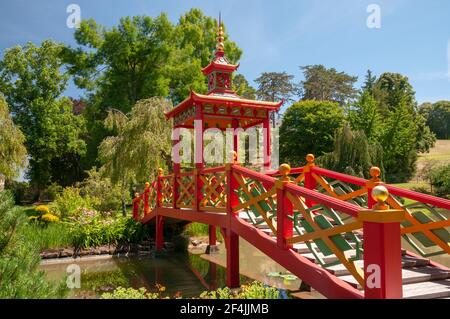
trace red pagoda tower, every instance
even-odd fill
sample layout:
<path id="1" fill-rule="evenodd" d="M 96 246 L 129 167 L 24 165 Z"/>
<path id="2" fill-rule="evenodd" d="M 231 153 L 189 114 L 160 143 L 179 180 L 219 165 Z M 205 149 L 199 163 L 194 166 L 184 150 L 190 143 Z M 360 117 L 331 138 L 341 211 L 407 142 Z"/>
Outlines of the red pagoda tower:
<path id="1" fill-rule="evenodd" d="M 230 128 L 247 128 L 259 125 L 263 126 L 264 162 L 264 169 L 270 169 L 271 161 L 270 125 L 269 112 L 279 110 L 283 102 L 272 102 L 246 99 L 239 96 L 232 88 L 233 73 L 239 66 L 230 63 L 224 52 L 224 44 L 223 27 L 219 17 L 217 44 L 213 60 L 202 71 L 208 79 L 208 93 L 204 95 L 191 91 L 190 95 L 166 114 L 167 118 L 173 118 L 174 129 L 179 128 L 194 129 L 195 143 L 195 162 L 197 168 L 203 168 L 203 134 L 205 129 L 216 128 L 223 130 Z M 174 173 L 180 172 L 180 164 L 174 164 Z M 237 151 L 237 133 L 234 137 L 234 150 Z M 194 121 L 202 125 L 194 125 Z M 179 141 L 175 140 L 174 145 Z"/>

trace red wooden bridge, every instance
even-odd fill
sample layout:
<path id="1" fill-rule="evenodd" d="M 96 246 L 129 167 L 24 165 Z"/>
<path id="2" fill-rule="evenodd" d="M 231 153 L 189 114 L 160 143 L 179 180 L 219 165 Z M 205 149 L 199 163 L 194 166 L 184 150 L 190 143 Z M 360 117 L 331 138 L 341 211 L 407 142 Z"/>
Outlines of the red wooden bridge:
<path id="1" fill-rule="evenodd" d="M 174 128 L 193 129 L 195 134 L 195 167 L 183 173 L 177 158 L 179 137 L 174 134 L 174 172 L 165 176 L 161 168 L 153 183 L 147 183 L 144 192 L 133 200 L 134 217 L 145 223 L 156 222 L 156 249 L 163 249 L 163 232 L 165 219 L 171 218 L 210 225 L 210 245 L 215 246 L 216 228 L 220 229 L 225 241 L 227 264 L 227 286 L 235 287 L 239 286 L 239 238 L 243 238 L 324 296 L 330 298 L 450 298 L 450 269 L 429 260 L 433 256 L 450 254 L 450 201 L 384 184 L 380 179 L 380 170 L 374 166 L 370 171 L 371 180 L 367 180 L 320 168 L 314 164 L 314 156 L 308 154 L 306 166 L 291 169 L 288 164 L 282 164 L 277 171 L 270 171 L 270 113 L 279 109 L 282 103 L 247 100 L 240 97 L 231 89 L 232 74 L 239 66 L 230 64 L 224 54 L 223 33 L 220 25 L 215 58 L 203 71 L 208 78 L 209 92 L 206 96 L 192 91 L 189 97 L 166 114 L 169 119 L 173 118 Z M 234 157 L 224 166 L 205 168 L 203 162 L 203 132 L 212 127 L 223 131 L 239 128 L 245 129 L 253 126 L 263 126 L 264 162 L 263 174 L 239 165 Z M 237 156 L 237 136 L 235 132 L 233 148 Z M 411 251 L 402 249 L 402 238 Z"/>
<path id="2" fill-rule="evenodd" d="M 450 253 L 448 228 L 449 224 L 450 201 L 385 184 L 388 194 L 376 187 L 383 184 L 379 179 L 379 170 L 372 168 L 372 179 L 367 180 L 331 171 L 314 166 L 311 155 L 306 166 L 290 170 L 287 165 L 282 165 L 278 171 L 262 174 L 235 164 L 164 176 L 161 171 L 156 180 L 135 202 L 144 201 L 142 223 L 156 222 L 156 249 L 162 249 L 164 218 L 172 218 L 203 223 L 220 228 L 225 241 L 227 253 L 227 284 L 231 287 L 239 286 L 239 237 L 244 239 L 328 298 L 450 298 L 450 269 L 429 260 L 431 256 Z M 402 236 L 417 253 L 401 249 Z M 215 245 L 215 228 L 210 233 L 210 244 Z M 370 195 L 375 188 L 379 206 Z M 384 197 L 391 209 L 382 206 Z"/>

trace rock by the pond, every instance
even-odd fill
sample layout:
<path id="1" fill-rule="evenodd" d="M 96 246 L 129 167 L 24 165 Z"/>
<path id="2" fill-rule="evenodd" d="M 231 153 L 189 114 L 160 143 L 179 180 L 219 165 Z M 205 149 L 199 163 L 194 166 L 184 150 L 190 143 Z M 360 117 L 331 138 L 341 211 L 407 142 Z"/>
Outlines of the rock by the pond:
<path id="1" fill-rule="evenodd" d="M 199 246 L 202 242 L 201 240 L 193 239 L 192 241 L 191 239 L 191 244 L 194 246 Z"/>

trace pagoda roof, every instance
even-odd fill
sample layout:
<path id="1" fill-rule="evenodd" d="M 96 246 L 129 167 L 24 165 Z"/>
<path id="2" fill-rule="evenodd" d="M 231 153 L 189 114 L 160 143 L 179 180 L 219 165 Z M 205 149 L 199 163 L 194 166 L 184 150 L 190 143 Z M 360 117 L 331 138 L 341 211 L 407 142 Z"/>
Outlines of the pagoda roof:
<path id="1" fill-rule="evenodd" d="M 230 63 L 223 51 L 217 51 L 213 60 L 211 61 L 209 65 L 202 69 L 203 74 L 208 74 L 212 72 L 213 71 L 219 71 L 234 72 L 239 66 L 239 64 L 235 65 Z"/>
<path id="2" fill-rule="evenodd" d="M 224 93 L 211 93 L 207 95 L 200 94 L 193 91 L 191 91 L 189 97 L 177 105 L 171 110 L 165 114 L 167 118 L 171 118 L 183 111 L 187 108 L 191 106 L 196 102 L 204 103 L 217 104 L 223 104 L 231 106 L 238 106 L 262 109 L 265 109 L 271 111 L 275 111 L 279 109 L 284 101 L 276 102 L 263 101 L 247 99 L 241 97 L 234 92 Z"/>

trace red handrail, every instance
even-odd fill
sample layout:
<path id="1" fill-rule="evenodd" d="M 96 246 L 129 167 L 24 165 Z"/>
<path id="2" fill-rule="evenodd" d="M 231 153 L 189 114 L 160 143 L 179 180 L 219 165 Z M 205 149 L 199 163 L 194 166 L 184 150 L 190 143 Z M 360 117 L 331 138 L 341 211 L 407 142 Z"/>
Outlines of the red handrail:
<path id="1" fill-rule="evenodd" d="M 333 171 L 322 168 L 315 166 L 311 168 L 312 172 L 322 176 L 325 176 L 331 178 L 354 184 L 360 186 L 365 186 L 367 181 L 365 179 Z"/>
<path id="2" fill-rule="evenodd" d="M 357 218 L 358 213 L 361 209 L 359 206 L 346 202 L 336 199 L 324 194 L 322 194 L 313 190 L 310 190 L 295 184 L 290 184 L 286 185 L 287 190 L 294 194 L 324 205 Z M 233 170 L 253 179 L 258 180 L 261 182 L 271 185 L 275 184 L 276 180 L 272 177 L 256 172 L 240 166 L 233 166 Z"/>

